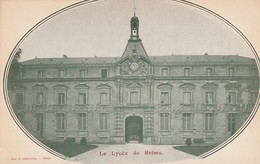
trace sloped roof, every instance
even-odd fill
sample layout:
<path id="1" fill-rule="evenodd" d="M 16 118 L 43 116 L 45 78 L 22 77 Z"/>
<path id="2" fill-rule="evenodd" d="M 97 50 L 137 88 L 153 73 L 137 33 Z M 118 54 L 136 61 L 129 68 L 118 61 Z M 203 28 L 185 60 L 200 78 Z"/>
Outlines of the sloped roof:
<path id="1" fill-rule="evenodd" d="M 148 58 L 148 56 L 141 41 L 142 40 L 137 40 L 135 41 L 129 40 L 124 52 L 122 56 L 122 59 L 129 57 L 129 55 L 131 55 L 134 49 L 137 53 L 137 54 L 141 56 L 141 57 Z"/>
<path id="2" fill-rule="evenodd" d="M 184 63 L 253 63 L 256 61 L 252 58 L 244 57 L 236 55 L 172 55 L 170 56 L 158 56 L 150 57 L 149 59 L 154 63 L 179 63 L 177 64 Z"/>
<path id="3" fill-rule="evenodd" d="M 93 57 L 83 58 L 77 57 L 79 58 L 72 58 L 68 57 L 66 58 L 37 58 L 29 60 L 22 62 L 23 65 L 37 65 L 41 64 L 46 65 L 65 64 L 100 64 L 104 63 L 105 64 L 111 64 L 116 63 L 122 58 L 118 57 Z"/>
<path id="4" fill-rule="evenodd" d="M 242 63 L 255 64 L 255 60 L 252 58 L 245 57 L 234 55 L 172 55 L 168 56 L 152 56 L 147 58 L 153 63 L 156 64 L 184 64 L 188 63 L 193 64 L 197 64 L 195 63 L 201 64 L 206 63 L 204 64 L 213 63 L 215 64 L 220 63 L 218 64 L 225 63 L 229 64 L 232 63 Z M 70 65 L 77 64 L 115 64 L 121 60 L 121 57 L 99 57 L 77 58 L 72 58 L 69 57 L 65 58 L 37 58 L 29 60 L 22 62 L 23 65 L 41 65 L 39 64 L 45 65 L 66 64 L 72 64 Z"/>

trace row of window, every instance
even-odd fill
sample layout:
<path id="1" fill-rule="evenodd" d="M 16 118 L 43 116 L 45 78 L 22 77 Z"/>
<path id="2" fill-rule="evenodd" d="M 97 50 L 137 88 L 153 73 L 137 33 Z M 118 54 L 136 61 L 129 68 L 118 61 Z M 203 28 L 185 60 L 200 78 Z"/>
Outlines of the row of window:
<path id="1" fill-rule="evenodd" d="M 163 76 L 167 76 L 171 75 L 169 73 L 169 68 L 162 68 L 161 71 L 161 75 Z M 192 69 L 190 68 L 185 68 L 183 69 L 184 73 L 183 71 L 184 76 L 191 76 Z M 214 72 L 213 68 L 206 68 L 205 74 L 208 76 L 213 76 L 214 74 Z M 236 74 L 236 72 L 235 68 L 228 68 L 228 76 L 235 76 Z M 251 75 L 256 76 L 258 76 L 258 73 L 257 68 L 251 68 Z"/>
<path id="2" fill-rule="evenodd" d="M 64 69 L 60 69 L 59 68 L 57 77 L 60 78 L 65 78 L 66 76 L 66 71 Z M 79 76 L 80 78 L 84 78 L 87 77 L 87 70 L 85 69 L 81 69 L 79 72 Z M 39 70 L 37 70 L 37 78 L 44 78 L 45 76 L 45 71 L 41 69 Z M 108 76 L 108 70 L 106 69 L 101 69 L 101 78 L 107 78 Z M 22 78 L 23 76 L 23 72 L 21 71 L 19 71 L 19 78 Z"/>
<path id="3" fill-rule="evenodd" d="M 193 123 L 193 114 L 191 113 L 183 113 L 182 116 L 182 130 L 186 131 L 190 131 L 194 129 L 192 129 Z M 215 122 L 214 113 L 206 113 L 204 117 L 205 117 L 204 121 L 204 129 L 207 131 L 214 131 L 215 129 Z M 237 121 L 238 117 L 237 113 L 230 113 L 229 112 L 227 122 L 228 120 L 228 132 L 234 133 L 238 127 L 237 126 Z M 170 129 L 170 114 L 168 113 L 162 113 L 160 116 L 160 130 L 165 131 L 169 131 Z"/>
<path id="4" fill-rule="evenodd" d="M 204 99 L 205 104 L 216 104 L 216 93 L 212 91 L 208 91 L 210 92 L 205 92 L 205 101 Z M 160 104 L 163 105 L 167 105 L 171 104 L 171 96 L 170 92 L 161 92 L 160 99 Z M 184 91 L 183 94 L 182 98 L 183 100 L 183 104 L 193 104 L 194 100 L 193 96 L 193 92 L 189 91 Z M 234 104 L 238 103 L 238 94 L 237 92 L 229 91 L 231 92 L 227 92 L 227 103 L 230 104 Z M 110 103 L 110 96 L 109 92 L 102 92 L 100 93 L 100 97 L 99 104 L 102 105 L 109 105 Z M 130 94 L 130 98 L 129 103 L 132 104 L 140 104 L 140 95 L 138 91 L 131 91 Z M 76 104 L 83 105 L 89 104 L 88 94 L 83 92 L 79 93 L 78 94 L 78 103 Z M 60 105 L 66 105 L 67 103 L 67 99 L 65 91 L 60 93 L 57 93 L 57 104 Z M 47 103 L 45 97 L 44 92 L 38 92 L 40 93 L 36 93 L 36 105 L 42 105 Z M 16 104 L 25 104 L 24 98 L 24 94 L 22 93 L 16 93 Z M 257 99 L 258 93 L 256 92 L 251 92 L 251 96 L 250 99 L 251 103 L 255 103 Z"/>
<path id="5" fill-rule="evenodd" d="M 193 130 L 193 113 L 183 113 L 182 116 L 182 130 L 185 131 L 189 131 Z M 215 118 L 214 113 L 205 113 L 204 118 L 204 129 L 207 131 L 214 131 L 215 129 Z M 170 127 L 171 121 L 170 113 L 161 113 L 160 116 L 160 130 L 163 131 L 170 131 Z M 66 114 L 64 113 L 57 113 L 56 116 L 56 130 L 61 131 L 67 130 L 66 129 Z M 100 113 L 99 116 L 99 130 L 104 131 L 110 130 L 109 129 L 109 114 L 107 113 Z M 228 131 L 234 133 L 236 129 L 238 116 L 236 113 L 229 113 L 228 116 L 227 122 L 228 127 Z M 82 130 L 83 131 L 87 130 L 87 113 L 78 113 L 78 130 Z M 37 115 L 36 113 L 36 122 L 37 130 L 43 130 L 43 127 L 44 117 L 42 113 L 38 113 Z"/>
<path id="6" fill-rule="evenodd" d="M 79 76 L 80 78 L 84 78 L 87 77 L 87 70 L 85 69 L 81 69 L 79 72 Z M 101 69 L 101 70 L 100 74 L 101 78 L 107 78 L 108 76 L 108 70 L 106 69 Z M 161 75 L 164 76 L 169 76 L 169 68 L 162 68 L 161 71 Z M 206 70 L 205 72 L 207 76 L 213 76 L 214 74 L 213 68 L 206 68 Z M 236 72 L 235 68 L 228 68 L 228 76 L 235 76 Z M 191 76 L 192 69 L 190 68 L 184 68 L 184 76 Z M 63 69 L 59 69 L 58 72 L 58 77 L 60 78 L 64 78 L 65 76 L 65 70 Z M 40 69 L 41 70 L 37 70 L 37 77 L 40 78 L 44 78 L 44 70 Z M 258 76 L 258 73 L 257 68 L 251 68 L 251 75 L 256 76 Z M 22 72 L 19 73 L 22 74 Z M 20 75 L 21 77 L 23 76 L 21 75 Z"/>

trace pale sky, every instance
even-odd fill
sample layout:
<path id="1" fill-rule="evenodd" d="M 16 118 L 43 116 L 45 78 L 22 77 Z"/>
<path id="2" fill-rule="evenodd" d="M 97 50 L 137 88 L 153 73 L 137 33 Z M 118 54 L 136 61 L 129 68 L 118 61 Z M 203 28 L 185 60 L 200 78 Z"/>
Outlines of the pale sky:
<path id="1" fill-rule="evenodd" d="M 54 17 L 43 24 L 28 36 L 20 46 L 23 51 L 21 61 L 31 59 L 36 57 L 40 58 L 47 57 L 62 57 L 63 53 L 70 57 L 103 57 L 108 56 L 117 57 L 121 57 L 130 37 L 130 20 L 133 15 L 133 7 L 136 6 L 136 15 L 139 19 L 139 34 L 143 44 L 149 56 L 182 55 L 202 55 L 206 53 L 210 55 L 236 55 L 254 57 L 252 52 L 249 47 L 241 37 L 233 29 L 217 18 L 205 12 L 193 7 L 177 2 L 169 0 L 126 0 L 122 1 L 114 0 L 101 1 L 85 4 L 66 11 Z"/>

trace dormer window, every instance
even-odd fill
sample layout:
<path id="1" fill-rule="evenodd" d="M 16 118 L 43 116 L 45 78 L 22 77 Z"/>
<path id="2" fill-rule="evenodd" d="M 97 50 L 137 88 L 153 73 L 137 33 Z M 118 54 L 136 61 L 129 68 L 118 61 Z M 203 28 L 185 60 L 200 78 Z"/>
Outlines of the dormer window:
<path id="1" fill-rule="evenodd" d="M 38 70 L 37 73 L 37 77 L 39 78 L 43 78 L 43 70 Z"/>
<path id="2" fill-rule="evenodd" d="M 251 75 L 254 76 L 258 76 L 258 72 L 257 68 L 251 68 Z"/>
<path id="3" fill-rule="evenodd" d="M 87 70 L 83 69 L 81 70 L 80 71 L 80 78 L 85 78 L 86 76 L 86 71 Z"/>
<path id="4" fill-rule="evenodd" d="M 235 76 L 235 68 L 229 68 L 228 72 L 229 74 L 229 76 Z"/>
<path id="5" fill-rule="evenodd" d="M 101 69 L 101 78 L 107 78 L 108 74 L 108 73 L 107 69 Z"/>
<path id="6" fill-rule="evenodd" d="M 184 76 L 190 76 L 191 74 L 191 68 L 184 68 Z"/>
<path id="7" fill-rule="evenodd" d="M 206 75 L 208 76 L 212 76 L 213 74 L 213 69 L 211 68 L 206 68 Z"/>
<path id="8" fill-rule="evenodd" d="M 169 74 L 169 69 L 167 68 L 162 68 L 162 76 L 168 76 Z"/>
<path id="9" fill-rule="evenodd" d="M 63 70 L 59 70 L 58 73 L 58 77 L 60 78 L 64 78 L 65 74 L 65 71 Z"/>

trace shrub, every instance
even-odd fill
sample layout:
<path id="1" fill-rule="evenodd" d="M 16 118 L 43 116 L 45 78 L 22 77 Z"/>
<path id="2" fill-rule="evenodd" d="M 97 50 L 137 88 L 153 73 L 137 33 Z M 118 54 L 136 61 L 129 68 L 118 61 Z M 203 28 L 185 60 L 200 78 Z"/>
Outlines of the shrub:
<path id="1" fill-rule="evenodd" d="M 190 146 L 192 143 L 191 138 L 187 138 L 185 142 L 187 146 Z"/>
<path id="2" fill-rule="evenodd" d="M 86 145 L 87 143 L 86 137 L 82 137 L 80 141 L 81 146 L 82 145 Z"/>
<path id="3" fill-rule="evenodd" d="M 76 138 L 72 137 L 67 137 L 65 140 L 65 142 L 74 142 L 75 144 Z"/>

